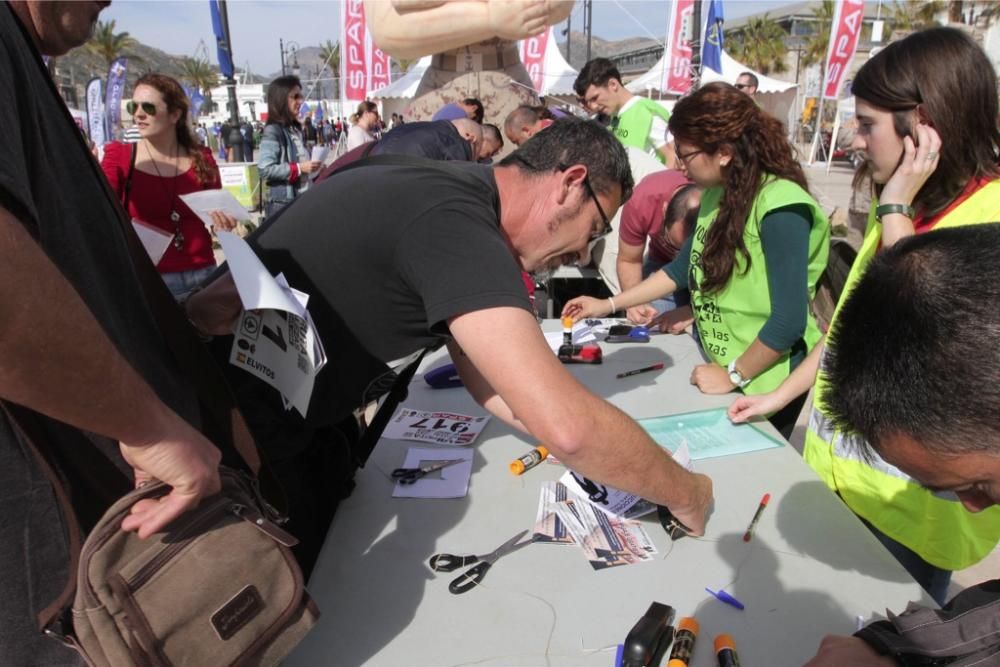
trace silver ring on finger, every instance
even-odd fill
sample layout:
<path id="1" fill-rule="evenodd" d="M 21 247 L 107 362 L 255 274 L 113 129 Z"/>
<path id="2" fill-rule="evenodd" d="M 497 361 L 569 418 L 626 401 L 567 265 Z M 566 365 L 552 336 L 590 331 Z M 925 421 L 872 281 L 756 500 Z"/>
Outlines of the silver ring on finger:
<path id="1" fill-rule="evenodd" d="M 934 151 L 930 151 L 925 158 L 929 161 L 936 159 L 938 157 L 938 153 Z"/>

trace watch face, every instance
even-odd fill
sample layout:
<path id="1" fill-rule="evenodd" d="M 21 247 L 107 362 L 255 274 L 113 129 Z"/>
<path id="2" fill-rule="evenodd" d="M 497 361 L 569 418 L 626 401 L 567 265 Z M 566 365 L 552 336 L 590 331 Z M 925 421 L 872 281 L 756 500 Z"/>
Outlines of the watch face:
<path id="1" fill-rule="evenodd" d="M 733 384 L 738 386 L 742 383 L 743 379 L 739 373 L 734 371 L 729 374 L 729 379 Z"/>

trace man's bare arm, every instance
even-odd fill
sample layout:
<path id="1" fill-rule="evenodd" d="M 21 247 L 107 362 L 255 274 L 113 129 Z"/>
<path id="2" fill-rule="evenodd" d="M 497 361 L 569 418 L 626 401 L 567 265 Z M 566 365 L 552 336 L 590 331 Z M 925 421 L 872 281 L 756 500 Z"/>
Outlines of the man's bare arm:
<path id="1" fill-rule="evenodd" d="M 197 502 L 200 497 L 218 490 L 218 450 L 165 404 L 118 351 L 75 290 L 13 214 L 0 207 L 0 246 L 9 250 L 0 266 L 0 320 L 5 324 L 0 339 L 0 397 L 73 426 L 119 440 L 130 463 L 175 488 L 168 498 L 137 525 L 143 535 L 154 532 Z"/>
<path id="2" fill-rule="evenodd" d="M 627 291 L 642 282 L 642 270 L 644 246 L 629 244 L 619 239 L 619 247 L 616 265 L 621 292 Z M 648 324 L 657 314 L 656 310 L 648 303 L 628 308 L 626 314 L 629 320 L 641 324 Z"/>
<path id="3" fill-rule="evenodd" d="M 502 307 L 471 312 L 454 318 L 449 325 L 452 334 L 471 362 L 529 432 L 570 467 L 588 477 L 670 507 L 676 516 L 698 534 L 702 533 L 711 499 L 711 483 L 706 476 L 690 473 L 682 468 L 627 415 L 587 390 L 566 371 L 546 343 L 533 317 L 526 310 Z"/>

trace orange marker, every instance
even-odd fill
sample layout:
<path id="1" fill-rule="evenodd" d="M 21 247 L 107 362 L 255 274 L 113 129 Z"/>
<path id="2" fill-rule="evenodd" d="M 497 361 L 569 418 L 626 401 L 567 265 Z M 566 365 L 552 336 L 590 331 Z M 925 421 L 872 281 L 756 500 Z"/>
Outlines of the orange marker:
<path id="1" fill-rule="evenodd" d="M 733 638 L 727 634 L 721 634 L 715 637 L 714 644 L 719 667 L 740 667 L 740 663 Z"/>
<path id="2" fill-rule="evenodd" d="M 673 645 L 667 667 L 688 667 L 692 656 L 693 650 L 699 630 L 699 625 L 696 619 L 692 617 L 682 617 L 678 623 Z"/>
<path id="3" fill-rule="evenodd" d="M 764 509 L 767 505 L 770 499 L 770 493 L 765 493 L 758 507 L 748 528 L 743 537 L 743 542 L 748 542 L 752 539 L 752 534 L 761 515 Z"/>
<path id="4" fill-rule="evenodd" d="M 512 474 L 516 475 L 520 475 L 539 464 L 548 457 L 549 451 L 543 445 L 539 445 L 523 456 L 513 461 L 509 464 L 509 468 Z"/>
<path id="5" fill-rule="evenodd" d="M 572 345 L 572 339 L 573 317 L 562 317 L 563 335 L 563 345 Z"/>

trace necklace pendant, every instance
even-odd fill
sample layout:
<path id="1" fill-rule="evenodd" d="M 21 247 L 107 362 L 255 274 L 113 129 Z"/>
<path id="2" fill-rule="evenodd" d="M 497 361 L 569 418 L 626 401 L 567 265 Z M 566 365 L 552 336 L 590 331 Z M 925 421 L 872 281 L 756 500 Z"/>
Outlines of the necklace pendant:
<path id="1" fill-rule="evenodd" d="M 176 210 L 172 210 L 169 216 L 171 221 L 175 223 L 179 222 L 180 220 L 180 215 Z"/>
<path id="2" fill-rule="evenodd" d="M 185 239 L 184 235 L 179 231 L 174 235 L 173 244 L 176 250 L 181 251 L 183 250 Z"/>

